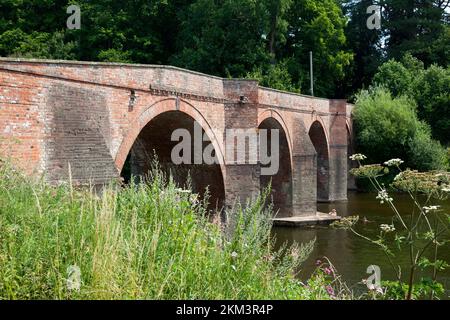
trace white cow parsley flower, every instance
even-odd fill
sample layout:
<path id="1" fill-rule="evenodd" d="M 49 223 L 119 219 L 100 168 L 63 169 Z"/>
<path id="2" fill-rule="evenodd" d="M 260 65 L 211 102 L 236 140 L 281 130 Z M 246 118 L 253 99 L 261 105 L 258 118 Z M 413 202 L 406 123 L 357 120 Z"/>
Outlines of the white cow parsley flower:
<path id="1" fill-rule="evenodd" d="M 392 225 L 384 224 L 382 224 L 381 223 L 380 228 L 383 232 L 389 233 L 387 232 L 392 232 L 396 230 L 394 226 Z"/>
<path id="2" fill-rule="evenodd" d="M 354 154 L 350 156 L 349 159 L 355 161 L 359 160 L 360 161 L 367 159 L 367 157 L 365 155 L 361 154 Z"/>
<path id="3" fill-rule="evenodd" d="M 379 202 L 382 204 L 384 204 L 384 202 L 392 202 L 393 200 L 394 199 L 390 197 L 385 189 L 381 189 L 383 190 L 379 191 L 378 196 L 375 198 L 381 201 Z"/>
<path id="4" fill-rule="evenodd" d="M 394 159 L 392 159 L 388 161 L 384 162 L 385 165 L 390 167 L 394 166 L 398 166 L 403 163 L 405 162 L 400 159 L 396 158 Z"/>
<path id="5" fill-rule="evenodd" d="M 425 213 L 429 213 L 429 212 L 438 210 L 440 207 L 441 206 L 434 205 L 430 206 L 426 206 L 422 208 L 425 210 Z"/>

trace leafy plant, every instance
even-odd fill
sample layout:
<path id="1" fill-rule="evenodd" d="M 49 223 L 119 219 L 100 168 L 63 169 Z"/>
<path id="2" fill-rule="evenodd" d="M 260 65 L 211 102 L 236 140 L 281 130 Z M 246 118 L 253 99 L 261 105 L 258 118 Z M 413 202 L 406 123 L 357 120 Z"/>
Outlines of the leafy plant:
<path id="1" fill-rule="evenodd" d="M 417 117 L 415 102 L 407 96 L 393 97 L 387 89 L 380 87 L 375 87 L 368 91 L 362 91 L 357 97 L 356 107 L 353 112 L 354 117 L 356 148 L 376 162 L 381 162 L 385 159 L 394 158 L 398 154 L 402 154 L 408 167 L 423 170 L 445 169 L 447 162 L 445 149 L 436 141 L 432 139 L 429 127 Z"/>
<path id="2" fill-rule="evenodd" d="M 75 188 L 69 183 L 52 186 L 37 177 L 26 176 L 7 163 L 0 161 L 0 299 L 303 299 L 313 295 L 295 276 L 301 263 L 313 249 L 313 242 L 303 245 L 285 246 L 278 250 L 274 250 L 274 239 L 270 236 L 272 212 L 265 210 L 263 195 L 245 206 L 236 206 L 227 212 L 231 223 L 223 224 L 221 219 L 211 219 L 206 214 L 206 205 L 192 192 L 182 189 L 155 167 L 145 182 L 123 187 L 114 182 L 99 193 L 89 188 Z"/>
<path id="3" fill-rule="evenodd" d="M 358 162 L 359 167 L 350 171 L 359 177 L 366 177 L 378 192 L 377 198 L 381 204 L 389 206 L 393 213 L 391 224 L 381 224 L 379 235 L 375 238 L 370 238 L 357 232 L 353 227 L 358 220 L 356 216 L 334 224 L 335 227 L 350 229 L 354 233 L 381 248 L 396 273 L 397 281 L 385 283 L 384 297 L 413 299 L 420 298 L 435 298 L 443 293 L 443 286 L 437 282 L 437 274 L 448 267 L 448 262 L 438 259 L 438 251 L 449 243 L 450 213 L 441 211 L 439 206 L 433 202 L 447 199 L 450 194 L 450 173 L 443 171 L 422 172 L 401 169 L 402 159 L 392 159 L 381 165 L 361 165 L 367 157 L 361 154 L 356 154 L 349 157 L 353 160 Z M 390 168 L 398 171 L 393 183 L 392 187 L 409 195 L 414 208 L 409 213 L 402 213 L 395 205 L 394 198 L 388 192 L 386 187 L 380 182 L 380 178 L 389 172 Z M 405 250 L 409 252 L 409 267 L 406 282 L 400 266 L 395 264 L 394 259 L 396 250 Z M 419 283 L 414 283 L 416 272 L 420 269 L 429 270 L 429 277 L 421 279 Z M 388 238 L 393 238 L 395 247 L 389 244 Z"/>

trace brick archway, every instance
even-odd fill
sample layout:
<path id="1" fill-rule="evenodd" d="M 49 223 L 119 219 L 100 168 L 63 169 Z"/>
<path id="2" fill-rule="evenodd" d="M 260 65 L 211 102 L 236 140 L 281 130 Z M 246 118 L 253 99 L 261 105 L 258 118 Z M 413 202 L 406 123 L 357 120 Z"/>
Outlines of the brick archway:
<path id="1" fill-rule="evenodd" d="M 320 121 L 317 120 L 312 123 L 308 133 L 312 143 L 317 153 L 317 201 L 328 201 L 330 198 L 330 177 L 329 179 L 330 171 L 330 160 L 329 145 L 325 129 Z"/>
<path id="2" fill-rule="evenodd" d="M 201 113 L 194 106 L 182 99 L 167 98 L 158 101 L 147 108 L 130 124 L 129 129 L 124 136 L 121 143 L 115 159 L 115 164 L 118 172 L 121 172 L 126 159 L 133 145 L 143 128 L 155 118 L 159 115 L 169 111 L 181 111 L 189 116 L 199 123 L 210 139 L 219 160 L 220 165 L 223 177 L 225 178 L 226 171 L 225 170 L 223 149 L 216 136 L 212 127 L 208 123 Z"/>
<path id="3" fill-rule="evenodd" d="M 258 127 L 260 126 L 262 122 L 270 118 L 272 118 L 278 122 L 284 132 L 285 133 L 289 149 L 290 161 L 292 166 L 293 144 L 292 136 L 285 121 L 284 122 L 283 116 L 277 111 L 272 109 L 268 109 L 263 111 L 258 114 Z"/>
<path id="4" fill-rule="evenodd" d="M 269 131 L 267 133 L 269 146 L 266 150 L 270 150 L 271 136 L 271 130 L 274 129 L 279 130 L 279 155 L 279 167 L 277 173 L 271 176 L 260 175 L 260 186 L 262 190 L 271 184 L 271 192 L 270 197 L 278 217 L 292 216 L 293 183 L 292 154 L 290 144 L 289 132 L 281 117 L 278 113 L 271 112 L 265 117 L 261 117 L 262 121 L 258 124 L 258 129 L 265 129 Z"/>
<path id="5" fill-rule="evenodd" d="M 194 161 L 195 145 L 195 135 L 200 133 L 201 153 L 209 144 L 213 145 L 216 158 L 222 157 L 214 132 L 206 121 L 192 105 L 178 99 L 163 99 L 144 110 L 136 120 L 136 125 L 131 128 L 123 143 L 118 155 L 121 159 L 116 158 L 119 163 L 122 178 L 127 182 L 132 176 L 139 180 L 139 176 L 144 178 L 151 169 L 154 156 L 156 156 L 162 171 L 171 176 L 177 185 L 184 188 L 188 187 L 202 199 L 208 189 L 209 196 L 208 201 L 210 210 L 219 210 L 223 207 L 225 199 L 224 188 L 225 188 L 222 167 L 219 159 L 213 164 L 207 164 L 202 161 L 198 163 Z M 188 139 L 190 160 L 186 163 L 174 164 L 172 153 L 175 146 L 185 141 L 186 137 L 176 137 L 177 141 L 172 140 L 172 133 L 179 129 L 186 131 L 189 135 Z M 203 136 L 205 132 L 210 141 L 203 141 Z M 122 160 L 126 152 L 126 160 Z M 201 127 L 200 132 L 196 128 Z M 185 154 L 186 150 L 181 154 Z"/>

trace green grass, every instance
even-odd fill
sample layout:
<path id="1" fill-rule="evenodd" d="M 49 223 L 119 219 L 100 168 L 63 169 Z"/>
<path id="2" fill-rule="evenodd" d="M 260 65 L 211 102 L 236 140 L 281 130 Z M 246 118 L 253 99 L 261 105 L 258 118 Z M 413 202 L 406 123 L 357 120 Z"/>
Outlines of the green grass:
<path id="1" fill-rule="evenodd" d="M 263 210 L 263 196 L 244 208 L 239 206 L 227 213 L 232 223 L 225 225 L 209 222 L 204 203 L 192 204 L 192 194 L 181 190 L 169 179 L 165 178 L 158 170 L 154 170 L 146 183 L 130 185 L 124 188 L 113 184 L 97 194 L 87 188 L 76 190 L 69 184 L 50 186 L 41 179 L 26 176 L 5 164 L 0 164 L 0 299 L 312 299 L 325 299 L 329 297 L 324 290 L 311 290 L 312 285 L 323 286 L 312 281 L 307 287 L 295 279 L 295 271 L 311 250 L 312 244 L 302 247 L 294 246 L 275 252 L 270 234 L 270 211 Z M 69 290 L 67 286 L 68 270 L 69 266 L 77 266 L 81 272 L 81 290 Z"/>

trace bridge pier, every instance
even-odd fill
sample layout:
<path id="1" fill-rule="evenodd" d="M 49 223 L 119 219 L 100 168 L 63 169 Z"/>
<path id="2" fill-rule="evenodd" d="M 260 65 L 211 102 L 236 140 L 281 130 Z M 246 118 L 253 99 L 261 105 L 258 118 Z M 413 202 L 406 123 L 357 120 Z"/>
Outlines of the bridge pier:
<path id="1" fill-rule="evenodd" d="M 302 216 L 315 215 L 317 212 L 317 190 L 316 186 L 317 182 L 316 172 L 317 168 L 316 159 L 317 159 L 316 154 L 307 154 L 303 155 L 295 155 L 293 158 L 293 205 L 292 216 Z"/>
<path id="2" fill-rule="evenodd" d="M 347 104 L 345 100 L 330 100 L 330 128 L 329 132 L 330 142 L 330 155 L 329 160 L 330 164 L 329 175 L 329 201 L 343 201 L 347 200 L 347 193 L 348 171 L 347 167 L 348 161 L 347 162 L 348 157 L 347 153 L 348 147 L 348 142 L 346 120 L 346 110 Z"/>
<path id="3" fill-rule="evenodd" d="M 292 160 L 293 174 L 293 216 L 305 216 L 316 215 L 317 211 L 317 153 L 310 139 L 306 128 L 301 117 L 296 117 L 295 120 L 296 125 L 293 132 L 294 139 L 293 140 Z"/>

